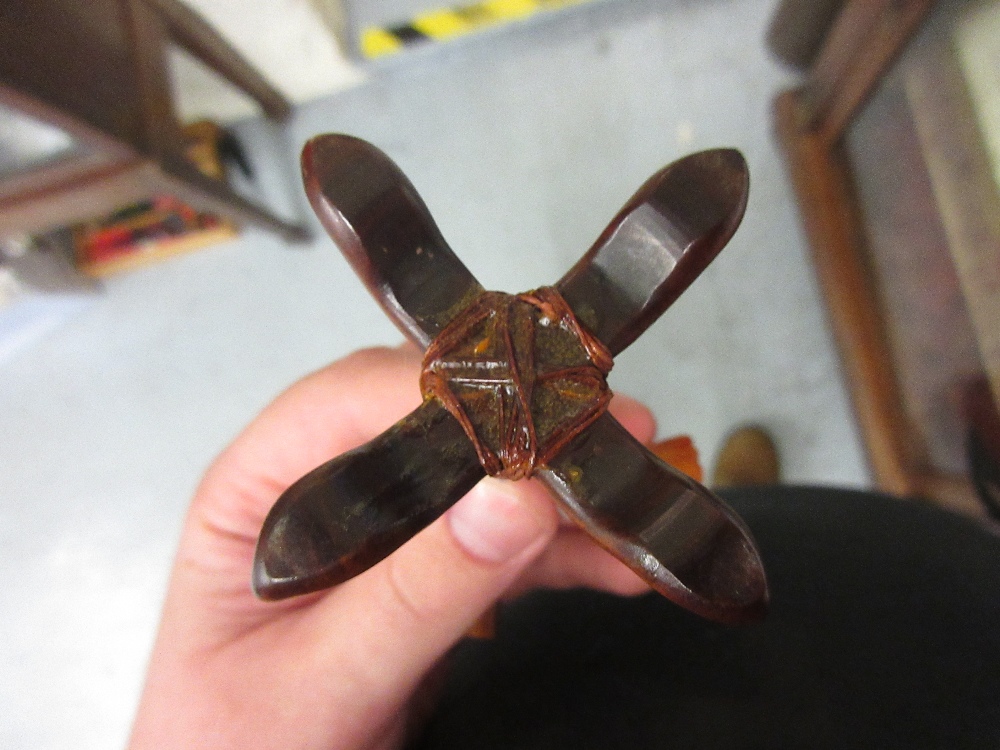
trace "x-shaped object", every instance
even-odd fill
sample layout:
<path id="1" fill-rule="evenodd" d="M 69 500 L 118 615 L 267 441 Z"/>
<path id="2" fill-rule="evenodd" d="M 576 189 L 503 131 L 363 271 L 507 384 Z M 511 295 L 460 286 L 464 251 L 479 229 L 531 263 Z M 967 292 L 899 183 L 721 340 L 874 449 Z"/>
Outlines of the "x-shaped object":
<path id="1" fill-rule="evenodd" d="M 748 194 L 748 169 L 739 151 L 723 149 L 706 151 L 676 161 L 651 177 L 627 203 L 587 253 L 555 286 L 516 296 L 485 291 L 449 248 L 412 185 L 388 156 L 362 140 L 342 135 L 323 135 L 308 142 L 301 157 L 307 194 L 320 220 L 381 306 L 409 338 L 426 350 L 421 382 L 423 404 L 373 441 L 322 465 L 293 484 L 278 500 L 265 521 L 256 552 L 252 585 L 262 599 L 278 599 L 319 590 L 347 580 L 383 559 L 462 497 L 487 473 L 513 478 L 538 475 L 571 518 L 663 595 L 702 616 L 725 622 L 747 622 L 763 616 L 768 598 L 766 578 L 754 541 L 739 517 L 709 490 L 661 461 L 637 442 L 606 409 L 610 396 L 604 379 L 615 355 L 637 338 L 687 287 L 727 243 L 741 221 Z"/>

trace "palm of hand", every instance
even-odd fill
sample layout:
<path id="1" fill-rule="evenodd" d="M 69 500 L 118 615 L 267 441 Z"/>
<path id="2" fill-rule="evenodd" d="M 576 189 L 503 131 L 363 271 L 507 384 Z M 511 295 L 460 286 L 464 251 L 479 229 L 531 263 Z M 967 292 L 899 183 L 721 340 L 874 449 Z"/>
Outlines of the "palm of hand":
<path id="1" fill-rule="evenodd" d="M 412 347 L 361 351 L 302 380 L 272 403 L 217 460 L 206 475 L 192 503 L 185 525 L 132 739 L 132 747 L 327 747 L 348 748 L 395 747 L 402 743 L 422 679 L 477 618 L 499 598 L 512 597 L 534 586 L 565 587 L 585 585 L 625 595 L 647 590 L 645 584 L 581 532 L 561 522 L 546 490 L 532 482 L 484 481 L 448 513 L 379 565 L 330 591 L 273 603 L 258 602 L 250 590 L 250 573 L 258 531 L 275 498 L 299 476 L 325 460 L 368 441 L 418 404 L 419 354 Z M 610 408 L 643 443 L 653 439 L 654 423 L 648 411 L 635 402 L 617 397 Z"/>

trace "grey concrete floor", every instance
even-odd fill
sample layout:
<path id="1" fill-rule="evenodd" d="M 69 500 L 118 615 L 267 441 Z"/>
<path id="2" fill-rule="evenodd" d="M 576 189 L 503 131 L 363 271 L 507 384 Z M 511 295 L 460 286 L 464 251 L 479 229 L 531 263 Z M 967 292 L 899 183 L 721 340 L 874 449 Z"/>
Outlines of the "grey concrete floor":
<path id="1" fill-rule="evenodd" d="M 780 443 L 788 481 L 864 486 L 869 480 L 781 162 L 770 133 L 771 96 L 789 79 L 767 56 L 761 39 L 772 8 L 771 0 L 629 1 L 585 5 L 535 22 L 394 59 L 372 68 L 365 85 L 299 108 L 279 159 L 262 157 L 272 133 L 258 122 L 241 128 L 269 183 L 294 182 L 294 155 L 310 134 L 340 130 L 368 138 L 395 158 L 422 193 L 449 241 L 485 286 L 515 292 L 553 281 L 584 251 L 623 202 L 656 168 L 690 151 L 719 145 L 742 148 L 751 166 L 752 191 L 745 222 L 731 245 L 676 306 L 618 360 L 611 387 L 643 398 L 657 412 L 662 434 L 692 433 L 708 464 L 727 430 L 748 420 L 769 426 Z M 191 493 L 208 462 L 261 407 L 295 379 L 358 347 L 402 340 L 326 238 L 291 248 L 253 229 L 239 240 L 113 279 L 95 306 L 0 368 L 0 505 L 0 575 L 7 587 L 1 624 L 0 747 L 104 749 L 123 743 L 134 710 L 180 524 Z"/>

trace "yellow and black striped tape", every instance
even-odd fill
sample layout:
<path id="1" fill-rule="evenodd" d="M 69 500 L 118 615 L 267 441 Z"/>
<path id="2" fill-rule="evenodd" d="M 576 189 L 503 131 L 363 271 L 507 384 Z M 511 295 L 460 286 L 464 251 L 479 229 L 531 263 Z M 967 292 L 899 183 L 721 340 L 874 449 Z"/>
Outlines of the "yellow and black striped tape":
<path id="1" fill-rule="evenodd" d="M 390 27 L 368 27 L 361 32 L 360 49 L 363 56 L 370 59 L 391 55 L 411 45 L 432 41 L 444 41 L 512 21 L 524 19 L 541 12 L 583 3 L 591 0 L 484 0 L 473 4 L 421 13 L 408 23 Z"/>

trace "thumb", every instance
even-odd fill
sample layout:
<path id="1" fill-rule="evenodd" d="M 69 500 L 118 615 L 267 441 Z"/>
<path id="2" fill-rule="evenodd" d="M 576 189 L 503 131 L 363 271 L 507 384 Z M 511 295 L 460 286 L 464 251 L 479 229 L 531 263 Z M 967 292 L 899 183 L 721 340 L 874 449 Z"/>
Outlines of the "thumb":
<path id="1" fill-rule="evenodd" d="M 558 515 L 545 487 L 534 481 L 513 482 L 487 477 L 443 516 L 378 565 L 339 587 L 318 605 L 325 632 L 350 635 L 339 640 L 344 647 L 338 667 L 369 694 L 360 700 L 372 699 L 384 708 L 387 702 L 404 701 L 427 671 L 543 550 L 558 530 Z"/>

